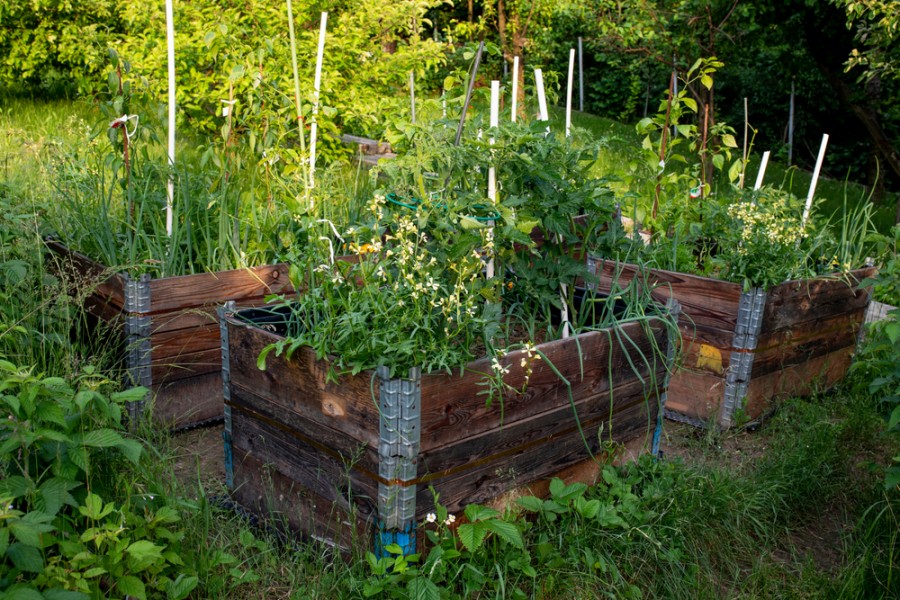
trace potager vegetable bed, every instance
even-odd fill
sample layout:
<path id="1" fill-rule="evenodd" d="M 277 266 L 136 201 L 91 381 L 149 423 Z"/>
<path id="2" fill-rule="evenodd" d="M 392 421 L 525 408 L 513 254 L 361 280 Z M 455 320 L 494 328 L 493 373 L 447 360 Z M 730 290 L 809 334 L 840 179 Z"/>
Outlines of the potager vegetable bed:
<path id="1" fill-rule="evenodd" d="M 621 444 L 641 437 L 649 448 L 663 399 L 666 368 L 667 331 L 661 319 L 635 322 L 537 345 L 534 349 L 513 351 L 500 360 L 506 384 L 524 393 L 508 392 L 488 406 L 482 393 L 493 359 L 484 358 L 447 373 L 412 370 L 403 377 L 391 377 L 387 368 L 329 379 L 329 364 L 308 348 L 299 349 L 290 360 L 271 359 L 265 372 L 255 368 L 263 348 L 281 339 L 269 312 L 251 309 L 229 312 L 222 321 L 226 396 L 226 465 L 228 486 L 237 502 L 263 516 L 281 515 L 295 528 L 349 547 L 355 538 L 366 540 L 374 529 L 411 534 L 413 525 L 434 509 L 433 489 L 450 512 L 460 511 L 466 504 L 487 501 L 506 491 L 555 474 L 600 452 L 601 444 Z M 412 538 L 391 538 L 409 547 Z"/>
<path id="2" fill-rule="evenodd" d="M 830 221 L 808 219 L 799 200 L 780 190 L 765 188 L 737 195 L 733 203 L 721 207 L 712 198 L 706 201 L 704 222 L 692 224 L 692 232 L 670 225 L 667 235 L 657 234 L 648 245 L 632 240 L 638 252 L 619 253 L 620 260 L 589 259 L 590 268 L 599 278 L 599 290 L 609 293 L 635 282 L 649 289 L 657 300 L 676 299 L 684 309 L 680 329 L 684 342 L 683 361 L 671 379 L 665 415 L 697 425 L 728 427 L 758 419 L 773 409 L 778 398 L 806 394 L 832 386 L 847 374 L 871 293 L 858 285 L 875 272 L 869 268 L 851 269 L 865 263 L 871 207 L 865 204 Z M 629 257 L 643 261 L 643 265 L 628 261 Z"/>
<path id="3" fill-rule="evenodd" d="M 831 387 L 845 376 L 850 365 L 869 300 L 869 291 L 858 288 L 859 282 L 873 274 L 874 269 L 859 269 L 843 274 L 788 281 L 768 289 L 753 288 L 745 292 L 740 284 L 699 276 L 657 269 L 643 269 L 637 265 L 600 259 L 594 261 L 600 280 L 600 289 L 607 291 L 636 280 L 653 289 L 653 296 L 662 301 L 673 297 L 681 304 L 684 315 L 680 325 L 683 342 L 683 360 L 670 379 L 665 411 L 670 418 L 704 426 L 713 423 L 725 427 L 759 418 L 772 408 L 776 399 L 800 395 Z"/>
<path id="4" fill-rule="evenodd" d="M 320 235 L 309 234 L 316 251 L 294 268 L 303 295 L 264 309 L 228 309 L 221 322 L 226 413 L 225 446 L 228 486 L 237 501 L 258 515 L 279 515 L 295 528 L 347 548 L 377 532 L 380 544 L 397 542 L 408 552 L 415 547 L 414 527 L 438 502 L 452 512 L 546 477 L 638 438 L 649 449 L 658 430 L 676 318 L 635 286 L 611 299 L 573 288 L 588 272 L 570 245 L 582 242 L 581 213 L 607 222 L 613 212 L 594 182 L 580 175 L 582 150 L 546 135 L 544 126 L 492 127 L 494 147 L 474 139 L 458 148 L 418 138 L 415 157 L 399 157 L 383 167 L 389 192 L 375 193 L 360 224 L 338 232 L 328 223 L 316 224 Z M 479 192 L 472 165 L 490 158 L 507 194 Z M 360 258 L 355 262 L 335 261 L 333 250 L 340 246 Z M 424 172 L 444 186 L 442 190 L 423 190 Z M 530 233 L 539 227 L 544 243 L 538 248 Z"/>

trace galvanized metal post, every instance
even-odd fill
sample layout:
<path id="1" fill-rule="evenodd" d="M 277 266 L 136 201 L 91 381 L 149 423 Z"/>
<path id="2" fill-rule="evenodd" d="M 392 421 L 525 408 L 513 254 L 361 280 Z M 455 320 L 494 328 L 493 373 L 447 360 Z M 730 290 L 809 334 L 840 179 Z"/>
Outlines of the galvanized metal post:
<path id="1" fill-rule="evenodd" d="M 150 336 L 151 318 L 149 314 L 151 307 L 150 275 L 144 274 L 135 280 L 124 272 L 125 288 L 125 321 L 127 385 L 134 387 L 142 386 L 148 388 L 148 394 L 152 384 L 151 361 L 151 347 Z M 127 405 L 130 426 L 133 427 L 142 417 L 147 397 L 141 400 L 132 402 Z"/>
<path id="2" fill-rule="evenodd" d="M 224 411 L 223 446 L 224 452 L 224 463 L 226 475 L 226 485 L 228 490 L 233 491 L 234 487 L 234 467 L 232 441 L 232 412 L 230 404 L 231 396 L 230 365 L 229 334 L 225 317 L 234 313 L 235 305 L 234 301 L 229 301 L 217 309 L 220 328 L 220 343 L 222 359 L 222 372 Z"/>
<path id="3" fill-rule="evenodd" d="M 379 445 L 378 527 L 376 549 L 379 555 L 384 555 L 384 548 L 391 544 L 399 544 L 404 554 L 415 553 L 415 524 L 417 463 L 420 447 L 421 413 L 421 370 L 417 368 L 411 369 L 407 378 L 390 378 L 390 370 L 381 366 L 377 371 L 379 379 L 379 408 L 380 412 Z"/>
<path id="4" fill-rule="evenodd" d="M 728 428 L 733 424 L 736 411 L 741 408 L 746 396 L 751 376 L 757 342 L 762 325 L 762 319 L 767 297 L 766 291 L 758 288 L 754 288 L 741 294 L 737 322 L 734 334 L 729 368 L 726 373 L 725 391 L 719 421 L 721 427 Z"/>

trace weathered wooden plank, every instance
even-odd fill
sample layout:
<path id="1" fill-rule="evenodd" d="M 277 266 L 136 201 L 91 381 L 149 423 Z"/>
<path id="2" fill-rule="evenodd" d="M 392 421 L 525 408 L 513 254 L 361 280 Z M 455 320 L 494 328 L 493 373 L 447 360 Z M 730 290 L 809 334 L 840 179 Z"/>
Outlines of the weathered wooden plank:
<path id="1" fill-rule="evenodd" d="M 93 286 L 91 294 L 119 309 L 123 309 L 125 302 L 125 282 L 123 277 L 112 269 L 92 260 L 86 256 L 68 248 L 57 241 L 47 240 L 46 245 L 52 251 L 52 256 L 47 258 L 53 263 L 57 263 L 55 270 L 64 281 L 77 285 L 79 292 L 89 286 Z"/>
<path id="2" fill-rule="evenodd" d="M 666 404 L 666 408 L 686 416 L 703 421 L 717 419 L 724 396 L 725 386 L 725 377 L 707 372 L 698 372 L 682 368 L 673 373 L 669 381 Z"/>
<path id="3" fill-rule="evenodd" d="M 371 394 L 377 394 L 377 385 L 367 376 L 343 377 L 337 382 L 329 380 L 329 367 L 327 361 L 318 361 L 313 351 L 307 348 L 299 349 L 289 361 L 272 356 L 267 362 L 267 369 L 261 372 L 257 367 L 257 358 L 265 346 L 282 338 L 270 333 L 228 318 L 227 324 L 230 344 L 231 375 L 233 384 L 254 392 L 257 396 L 298 414 L 309 420 L 334 429 L 373 446 L 378 443 L 378 404 Z"/>
<path id="4" fill-rule="evenodd" d="M 234 453 L 234 488 L 231 496 L 242 506 L 275 526 L 286 525 L 293 530 L 302 532 L 314 539 L 334 543 L 345 550 L 356 546 L 368 548 L 372 538 L 371 524 L 364 519 L 346 514 L 336 506 L 301 486 L 252 453 L 235 448 Z"/>
<path id="5" fill-rule="evenodd" d="M 779 370 L 751 379 L 747 393 L 747 400 L 744 412 L 751 419 L 756 418 L 766 413 L 779 398 L 808 395 L 818 390 L 828 389 L 844 377 L 852 361 L 853 348 L 845 348 L 840 350 L 814 358 L 808 361 Z"/>
<path id="6" fill-rule="evenodd" d="M 371 478 L 376 478 L 378 471 L 378 448 L 350 436 L 345 433 L 309 420 L 298 414 L 284 409 L 281 403 L 273 403 L 256 395 L 253 390 L 247 390 L 238 386 L 233 386 L 230 403 L 235 409 L 257 420 L 269 423 L 281 428 L 341 464 L 353 465 Z M 377 432 L 380 424 L 376 421 L 372 425 Z"/>
<path id="7" fill-rule="evenodd" d="M 314 493 L 346 513 L 351 512 L 351 504 L 363 517 L 377 512 L 377 480 L 365 475 L 351 465 L 354 456 L 342 456 L 338 458 L 309 443 L 276 421 L 264 422 L 237 409 L 232 412 L 233 448 L 247 451 L 274 467 L 302 487 Z"/>
<path id="8" fill-rule="evenodd" d="M 342 134 L 340 137 L 342 143 L 350 145 L 357 145 L 359 153 L 366 155 L 379 154 L 387 154 L 393 152 L 390 143 L 380 141 L 365 137 L 347 134 Z"/>
<path id="9" fill-rule="evenodd" d="M 490 372 L 490 361 L 486 359 L 469 363 L 462 378 L 458 372 L 426 375 L 422 379 L 422 451 L 444 445 L 462 437 L 474 436 L 569 403 L 569 390 L 548 363 L 552 364 L 571 384 L 573 398 L 595 396 L 635 376 L 625 356 L 630 356 L 642 377 L 652 370 L 638 358 L 639 352 L 652 359 L 651 338 L 645 334 L 640 323 L 630 323 L 623 326 L 619 336 L 602 332 L 590 332 L 571 338 L 550 342 L 539 346 L 548 360 L 532 360 L 533 373 L 523 394 L 505 393 L 502 402 L 497 398 L 489 407 L 485 401 L 485 374 Z M 510 369 L 503 381 L 520 390 L 525 384 L 525 372 L 519 362 L 526 354 L 515 351 L 500 361 Z M 653 321 L 653 339 L 665 356 L 666 333 L 659 321 Z M 634 340 L 634 348 L 628 343 L 627 339 Z M 659 362 L 652 369 L 659 370 Z"/>
<path id="10" fill-rule="evenodd" d="M 874 267 L 853 271 L 849 274 L 786 282 L 769 290 L 763 316 L 762 332 L 764 333 L 810 320 L 824 318 L 865 308 L 869 300 L 869 291 L 857 288 L 859 281 L 875 273 Z"/>
<path id="11" fill-rule="evenodd" d="M 206 305 L 223 303 L 230 300 L 240 302 L 244 298 L 256 298 L 270 294 L 289 293 L 292 289 L 289 277 L 289 267 L 285 263 L 259 267 L 172 277 L 150 280 L 152 313 L 199 307 Z"/>
<path id="12" fill-rule="evenodd" d="M 590 457 L 584 442 L 575 430 L 548 440 L 539 440 L 530 445 L 523 445 L 509 454 L 497 453 L 488 461 L 477 463 L 471 468 L 442 477 L 425 477 L 425 482 L 417 488 L 417 503 L 416 512 L 418 519 L 433 510 L 433 498 L 428 486 L 433 486 L 440 495 L 440 501 L 451 512 L 459 512 L 466 504 L 486 502 L 509 490 L 559 472 Z M 627 410 L 616 414 L 613 426 L 613 437 L 616 442 L 626 442 L 642 435 L 650 436 L 656 421 L 656 404 L 637 403 Z M 589 430 L 594 429 L 586 437 L 592 453 L 596 455 L 600 450 L 601 441 L 596 432 L 600 424 L 606 421 L 601 417 L 595 421 L 582 424 Z M 647 407 L 652 408 L 653 413 L 647 414 Z M 609 438 L 604 431 L 603 441 Z"/>
<path id="13" fill-rule="evenodd" d="M 153 333 L 150 338 L 154 364 L 172 358 L 176 359 L 180 356 L 220 347 L 220 328 L 215 322 L 186 329 Z"/>
<path id="14" fill-rule="evenodd" d="M 687 317 L 698 326 L 707 326 L 733 332 L 737 321 L 738 306 L 742 290 L 740 285 L 706 277 L 656 269 L 642 269 L 636 265 L 611 261 L 601 261 L 598 268 L 599 290 L 608 293 L 614 286 L 623 287 L 628 284 L 636 277 L 645 285 L 651 286 L 653 297 L 663 303 L 672 296 L 681 303 L 683 318 Z"/>
<path id="15" fill-rule="evenodd" d="M 154 384 L 152 392 L 152 412 L 154 421 L 170 429 L 178 429 L 214 420 L 223 417 L 223 400 L 221 376 L 219 372 L 214 372 L 166 383 Z"/>
<path id="16" fill-rule="evenodd" d="M 681 360 L 680 367 L 694 371 L 705 371 L 717 375 L 721 375 L 730 367 L 731 353 L 731 344 L 720 345 L 706 343 L 697 339 L 691 339 L 685 336 L 682 343 Z"/>
<path id="17" fill-rule="evenodd" d="M 755 352 L 752 373 L 753 378 L 787 367 L 800 364 L 822 355 L 831 353 L 844 348 L 855 348 L 865 309 L 859 308 L 852 312 L 830 317 L 821 317 L 797 323 L 791 326 L 763 334 L 759 338 Z"/>
<path id="18" fill-rule="evenodd" d="M 639 381 L 631 381 L 615 388 L 611 394 L 607 391 L 595 396 L 575 398 L 572 404 L 565 401 L 549 411 L 504 425 L 492 430 L 468 437 L 460 437 L 451 443 L 422 452 L 419 465 L 419 473 L 449 473 L 483 461 L 495 461 L 495 456 L 516 453 L 520 447 L 543 442 L 550 443 L 570 434 L 580 439 L 578 424 L 603 423 L 614 428 L 620 412 L 627 414 L 635 405 L 659 401 L 644 396 L 654 392 Z M 661 372 L 657 374 L 659 382 L 664 379 Z M 593 435 L 597 433 L 585 430 L 585 435 Z"/>
<path id="19" fill-rule="evenodd" d="M 156 335 L 168 332 L 206 326 L 217 326 L 216 306 L 204 306 L 191 309 L 181 310 L 155 314 L 151 316 L 151 335 Z"/>
<path id="20" fill-rule="evenodd" d="M 160 358 L 152 357 L 151 362 L 151 381 L 155 384 L 167 383 L 171 384 L 179 380 L 188 378 L 203 374 L 212 373 L 219 375 L 222 367 L 221 360 L 221 348 L 205 350 L 184 354 L 169 358 Z"/>

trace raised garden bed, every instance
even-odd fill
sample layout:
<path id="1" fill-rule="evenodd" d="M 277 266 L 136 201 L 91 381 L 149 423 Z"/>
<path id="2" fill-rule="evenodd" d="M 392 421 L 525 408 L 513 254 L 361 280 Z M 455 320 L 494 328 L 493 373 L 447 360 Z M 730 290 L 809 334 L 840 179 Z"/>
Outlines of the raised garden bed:
<path id="1" fill-rule="evenodd" d="M 846 274 L 785 282 L 768 290 L 753 289 L 745 293 L 739 284 L 671 271 L 641 268 L 636 265 L 595 258 L 588 263 L 599 278 L 599 291 L 606 292 L 616 286 L 624 286 L 637 277 L 653 288 L 653 296 L 660 302 L 673 297 L 682 305 L 683 316 L 679 324 L 683 338 L 683 361 L 670 380 L 665 410 L 666 417 L 702 426 L 714 423 L 726 427 L 760 418 L 773 408 L 779 397 L 803 395 L 831 386 L 844 377 L 849 367 L 870 298 L 869 290 L 858 289 L 858 283 L 875 272 L 872 268 L 859 269 Z"/>
<path id="2" fill-rule="evenodd" d="M 491 370 L 489 358 L 475 361 L 452 373 L 410 373 L 407 379 L 387 379 L 389 373 L 368 371 L 328 380 L 329 362 L 317 360 L 313 351 L 303 346 L 290 360 L 269 355 L 266 371 L 257 369 L 257 360 L 264 347 L 280 339 L 286 314 L 263 309 L 227 310 L 222 320 L 222 344 L 225 391 L 225 443 L 227 482 L 235 500 L 255 514 L 282 518 L 295 529 L 347 548 L 379 531 L 381 540 L 397 541 L 409 551 L 414 545 L 414 525 L 434 508 L 433 488 L 451 513 L 561 471 L 594 455 L 606 444 L 641 439 L 650 445 L 664 398 L 668 336 L 664 321 L 654 318 L 538 345 L 547 360 L 531 361 L 533 371 L 524 394 L 510 393 L 486 406 L 485 377 Z M 510 370 L 503 380 L 520 390 L 524 384 L 523 350 L 500 359 Z"/>
<path id="3" fill-rule="evenodd" d="M 172 429 L 181 429 L 221 420 L 223 416 L 220 337 L 216 308 L 230 299 L 246 305 L 261 305 L 266 295 L 291 292 L 287 265 L 281 264 L 252 268 L 154 279 L 146 275 L 136 279 L 123 272 L 117 272 L 51 239 L 47 243 L 56 272 L 80 289 L 91 289 L 85 300 L 85 308 L 90 315 L 110 325 L 121 338 L 127 384 L 144 386 L 151 390 L 149 399 L 129 406 L 132 419 L 139 419 L 149 404 L 155 422 Z"/>

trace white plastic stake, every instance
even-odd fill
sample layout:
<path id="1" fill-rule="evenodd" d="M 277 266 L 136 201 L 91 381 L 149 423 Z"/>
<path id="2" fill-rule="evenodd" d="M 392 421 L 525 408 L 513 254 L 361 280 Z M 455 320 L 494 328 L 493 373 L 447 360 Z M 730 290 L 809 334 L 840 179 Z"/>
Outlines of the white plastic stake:
<path id="1" fill-rule="evenodd" d="M 516 122 L 517 118 L 518 84 L 519 60 L 519 56 L 514 56 L 513 60 L 512 81 L 511 117 L 511 122 Z"/>
<path id="2" fill-rule="evenodd" d="M 756 180 L 754 187 L 754 190 L 759 190 L 762 186 L 767 165 L 770 155 L 770 151 L 765 151 L 763 154 L 760 165 Z"/>
<path id="3" fill-rule="evenodd" d="M 490 127 L 492 131 L 499 126 L 499 108 L 500 82 L 494 79 L 491 83 L 490 112 Z M 492 205 L 496 205 L 496 173 L 495 168 L 492 162 L 488 170 L 488 197 L 491 201 Z M 486 275 L 489 279 L 494 277 L 494 259 L 491 255 L 486 266 Z M 493 221 L 491 221 L 488 235 L 493 237 Z M 492 146 L 494 142 L 493 135 L 489 138 L 489 142 Z"/>
<path id="4" fill-rule="evenodd" d="M 572 101 L 574 78 L 575 48 L 570 49 L 568 75 L 565 126 L 565 136 L 569 138 L 571 126 Z"/>
<path id="5" fill-rule="evenodd" d="M 537 90 L 539 110 L 538 118 L 542 121 L 549 121 L 548 114 L 545 93 L 543 77 L 541 69 L 535 69 L 534 73 L 535 75 L 535 82 Z"/>
<path id="6" fill-rule="evenodd" d="M 173 0 L 166 0 L 166 15 L 168 67 L 168 156 L 169 176 L 167 184 L 166 223 L 167 235 L 171 237 L 173 230 L 174 180 L 175 156 L 175 122 L 176 118 L 175 75 L 174 21 L 173 12 Z"/>
<path id="7" fill-rule="evenodd" d="M 322 12 L 321 16 L 320 31 L 318 44 L 317 59 L 314 83 L 314 102 L 312 110 L 311 128 L 310 135 L 310 188 L 314 187 L 315 183 L 316 146 L 317 138 L 317 117 L 319 105 L 319 97 L 321 82 L 321 75 L 325 40 L 327 24 L 327 12 Z"/>
<path id="8" fill-rule="evenodd" d="M 829 137 L 828 134 L 823 134 L 823 136 L 813 174 L 801 222 L 801 227 L 804 227 L 807 221 L 811 207 L 822 165 Z"/>

